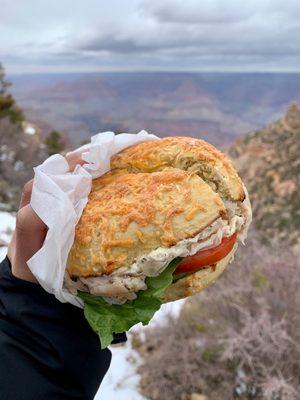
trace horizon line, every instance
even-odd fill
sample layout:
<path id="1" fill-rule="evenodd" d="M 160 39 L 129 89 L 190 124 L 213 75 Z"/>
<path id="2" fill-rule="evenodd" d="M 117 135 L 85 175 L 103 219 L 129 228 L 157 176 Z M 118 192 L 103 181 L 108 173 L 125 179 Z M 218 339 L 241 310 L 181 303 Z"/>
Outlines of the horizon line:
<path id="1" fill-rule="evenodd" d="M 247 71 L 239 70 L 192 70 L 188 69 L 184 70 L 183 69 L 177 70 L 170 70 L 162 69 L 158 70 L 130 69 L 132 70 L 124 69 L 111 69 L 79 70 L 75 71 L 65 70 L 57 71 L 53 70 L 45 71 L 19 71 L 9 72 L 9 68 L 5 68 L 5 72 L 7 76 L 24 75 L 63 74 L 82 74 L 105 73 L 168 73 L 185 73 L 224 74 L 300 74 L 300 70 L 286 70 L 282 71 L 276 70 L 245 70 Z"/>

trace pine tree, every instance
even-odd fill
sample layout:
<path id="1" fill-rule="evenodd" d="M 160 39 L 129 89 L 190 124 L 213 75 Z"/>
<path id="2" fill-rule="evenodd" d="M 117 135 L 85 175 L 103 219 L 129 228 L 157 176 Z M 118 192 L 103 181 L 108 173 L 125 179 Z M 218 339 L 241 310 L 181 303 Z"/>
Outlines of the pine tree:
<path id="1" fill-rule="evenodd" d="M 8 87 L 11 86 L 11 83 L 5 79 L 5 72 L 3 67 L 1 63 L 0 64 L 0 95 L 2 95 L 6 94 L 7 90 Z"/>
<path id="2" fill-rule="evenodd" d="M 3 118 L 8 117 L 12 123 L 16 123 L 17 124 L 21 123 L 24 119 L 24 115 L 21 109 L 17 106 L 15 101 L 12 95 L 6 91 L 11 86 L 10 82 L 6 80 L 5 76 L 5 72 L 3 67 L 0 62 L 0 119 Z"/>
<path id="3" fill-rule="evenodd" d="M 25 182 L 32 178 L 33 172 L 33 167 L 41 163 L 47 157 L 44 147 L 42 146 L 38 135 L 28 135 L 24 133 L 23 125 L 24 117 L 23 112 L 17 106 L 13 97 L 9 92 L 10 82 L 6 81 L 4 70 L 0 62 L 0 210 L 17 210 L 20 200 L 21 188 Z"/>
<path id="4" fill-rule="evenodd" d="M 54 154 L 61 153 L 64 149 L 65 146 L 63 141 L 63 137 L 61 133 L 55 130 L 52 130 L 47 136 L 44 142 L 46 146 L 46 150 L 49 155 L 50 156 Z"/>

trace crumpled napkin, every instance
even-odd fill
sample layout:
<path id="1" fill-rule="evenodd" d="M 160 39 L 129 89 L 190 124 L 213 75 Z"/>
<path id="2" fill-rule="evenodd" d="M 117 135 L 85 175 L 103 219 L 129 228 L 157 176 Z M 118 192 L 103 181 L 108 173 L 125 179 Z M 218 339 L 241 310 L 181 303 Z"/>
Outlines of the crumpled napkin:
<path id="1" fill-rule="evenodd" d="M 123 133 L 116 135 L 112 132 L 103 132 L 91 137 L 91 143 L 80 147 L 74 151 L 90 148 L 88 152 L 83 152 L 81 158 L 89 163 L 82 166 L 77 165 L 74 171 L 70 173 L 68 163 L 64 157 L 58 154 L 51 156 L 40 165 L 34 168 L 35 173 L 30 204 L 37 214 L 49 228 L 44 243 L 40 250 L 26 262 L 42 287 L 48 292 L 54 294 L 57 299 L 62 302 L 68 302 L 79 307 L 84 307 L 81 299 L 71 294 L 68 290 L 63 288 L 63 284 L 67 258 L 74 240 L 76 225 L 88 200 L 88 196 L 90 192 L 92 179 L 99 177 L 110 170 L 110 158 L 125 148 L 144 141 L 160 139 L 156 135 L 150 134 L 143 130 L 137 134 Z"/>

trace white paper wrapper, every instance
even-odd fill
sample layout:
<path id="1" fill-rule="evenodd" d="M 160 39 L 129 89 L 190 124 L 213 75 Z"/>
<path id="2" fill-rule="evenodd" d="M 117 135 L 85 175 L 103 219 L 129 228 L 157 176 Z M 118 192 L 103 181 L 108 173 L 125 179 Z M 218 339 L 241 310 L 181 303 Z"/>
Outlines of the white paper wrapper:
<path id="1" fill-rule="evenodd" d="M 69 167 L 65 157 L 58 154 L 51 156 L 42 164 L 34 168 L 35 173 L 30 204 L 37 214 L 49 228 L 42 248 L 29 259 L 27 263 L 30 269 L 42 287 L 48 292 L 54 294 L 56 298 L 62 302 L 67 302 L 80 307 L 84 306 L 82 300 L 68 292 L 63 286 L 63 282 L 68 254 L 74 241 L 75 227 L 87 202 L 92 180 L 110 170 L 110 158 L 123 149 L 132 145 L 149 140 L 159 140 L 157 136 L 149 134 L 144 130 L 136 134 L 125 133 L 116 135 L 112 132 L 105 132 L 92 136 L 91 143 L 74 150 L 77 151 L 90 147 L 89 151 L 82 154 L 82 159 L 89 163 L 83 166 L 77 165 L 73 172 L 69 172 Z"/>

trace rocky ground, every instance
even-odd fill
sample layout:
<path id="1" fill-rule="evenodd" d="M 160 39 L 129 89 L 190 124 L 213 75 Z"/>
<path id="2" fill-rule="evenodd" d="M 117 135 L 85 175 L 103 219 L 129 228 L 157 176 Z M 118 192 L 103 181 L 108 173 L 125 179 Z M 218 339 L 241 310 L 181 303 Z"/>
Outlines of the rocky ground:
<path id="1" fill-rule="evenodd" d="M 299 232 L 300 228 L 300 197 L 299 193 L 300 177 L 300 165 L 299 161 L 300 147 L 300 104 L 293 103 L 289 108 L 286 114 L 279 120 L 260 130 L 254 132 L 237 141 L 229 150 L 229 154 L 247 187 L 253 208 L 253 217 L 255 226 L 261 234 L 263 241 L 267 243 L 276 238 L 280 246 L 292 245 L 295 250 L 300 250 Z"/>

